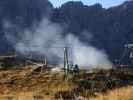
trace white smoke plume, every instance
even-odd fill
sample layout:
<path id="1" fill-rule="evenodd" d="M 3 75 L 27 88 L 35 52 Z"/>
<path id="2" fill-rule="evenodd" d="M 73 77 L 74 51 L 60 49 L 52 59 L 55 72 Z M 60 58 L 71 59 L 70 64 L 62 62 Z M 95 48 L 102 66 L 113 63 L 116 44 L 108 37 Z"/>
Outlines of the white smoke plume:
<path id="1" fill-rule="evenodd" d="M 90 46 L 84 44 L 75 36 L 69 33 L 67 36 L 62 36 L 63 28 L 59 24 L 53 23 L 47 19 L 45 18 L 44 18 L 41 23 L 35 23 L 32 28 L 32 29 L 29 30 L 29 29 L 23 31 L 19 31 L 18 36 L 17 38 L 15 35 L 9 34 L 8 29 L 9 31 L 13 28 L 18 26 L 12 25 L 12 24 L 8 22 L 4 22 L 3 28 L 4 27 L 6 31 L 5 34 L 6 38 L 13 44 L 16 51 L 24 55 L 28 55 L 28 54 L 32 53 L 40 55 L 44 55 L 47 56 L 48 59 L 57 60 L 57 58 L 61 60 L 60 61 L 59 64 L 63 64 L 63 52 L 64 47 L 70 47 L 71 50 L 69 51 L 72 51 L 70 60 L 71 59 L 74 63 L 84 67 L 87 68 L 92 68 L 97 67 L 104 68 L 108 68 L 111 66 L 111 62 L 108 60 L 108 56 L 106 54 L 103 50 L 99 50 L 90 45 Z M 88 41 L 90 41 L 89 39 Z M 91 38 L 91 35 L 90 36 Z"/>

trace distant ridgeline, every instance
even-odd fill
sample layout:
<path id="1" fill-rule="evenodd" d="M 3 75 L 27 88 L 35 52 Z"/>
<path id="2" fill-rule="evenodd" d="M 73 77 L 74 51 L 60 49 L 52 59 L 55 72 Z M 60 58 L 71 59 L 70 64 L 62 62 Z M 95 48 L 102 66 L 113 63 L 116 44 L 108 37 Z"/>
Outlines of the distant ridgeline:
<path id="1" fill-rule="evenodd" d="M 93 36 L 93 39 L 91 40 L 91 44 L 96 47 L 100 49 L 104 49 L 107 53 L 109 57 L 112 62 L 117 59 L 120 59 L 121 55 L 123 52 L 124 48 L 124 44 L 131 42 L 133 42 L 132 38 L 133 36 L 133 25 L 132 21 L 133 15 L 133 1 L 128 1 L 119 6 L 110 8 L 108 9 L 104 9 L 100 4 L 96 4 L 92 6 L 87 6 L 80 2 L 69 2 L 64 4 L 59 8 L 53 8 L 52 4 L 46 0 L 12 0 L 14 1 L 8 0 L 0 0 L 0 50 L 1 54 L 11 50 L 13 46 L 5 39 L 4 35 L 5 31 L 3 27 L 3 21 L 9 21 L 16 25 L 20 27 L 21 31 L 23 29 L 29 28 L 30 30 L 31 25 L 35 22 L 41 21 L 42 18 L 48 16 L 51 21 L 58 23 L 62 25 L 67 25 L 64 30 L 64 33 L 72 33 L 77 36 L 78 36 L 81 41 L 87 44 L 88 44 L 89 34 L 90 32 Z M 16 29 L 10 31 L 9 34 L 17 35 Z M 83 31 L 88 31 L 88 34 L 87 32 L 83 34 L 82 35 Z"/>

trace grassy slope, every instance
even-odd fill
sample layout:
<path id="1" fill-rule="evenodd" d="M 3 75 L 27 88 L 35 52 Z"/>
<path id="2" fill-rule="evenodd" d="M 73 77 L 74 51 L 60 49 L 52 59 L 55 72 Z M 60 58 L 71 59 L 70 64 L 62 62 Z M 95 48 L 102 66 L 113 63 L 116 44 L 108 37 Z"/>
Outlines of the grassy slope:
<path id="1" fill-rule="evenodd" d="M 79 74 L 80 75 L 73 75 L 71 74 L 69 75 L 67 80 L 64 80 L 64 73 L 62 72 L 55 73 L 51 72 L 47 71 L 49 72 L 40 73 L 32 72 L 32 69 L 22 69 L 20 70 L 9 70 L 5 71 L 1 70 L 0 73 L 0 100 L 7 100 L 4 98 L 15 98 L 21 100 L 34 100 L 35 98 L 39 98 L 42 100 L 45 98 L 45 100 L 52 100 L 60 98 L 64 98 L 67 100 L 72 100 L 72 98 L 81 97 L 85 97 L 83 100 L 86 98 L 88 98 L 98 96 L 98 98 L 102 98 L 104 96 L 102 95 L 99 96 L 99 94 L 103 93 L 104 94 L 110 90 L 112 89 L 124 87 L 122 86 L 127 86 L 130 84 L 121 82 L 124 80 L 133 80 L 133 71 L 129 70 L 123 70 L 125 71 L 119 70 L 95 70 L 92 72 L 81 71 Z M 130 95 L 131 94 L 130 91 L 132 92 L 132 88 L 128 88 L 126 93 Z M 112 100 L 110 99 L 95 99 L 98 100 Z M 120 95 L 115 93 L 117 91 L 116 89 L 113 94 Z M 110 93 L 106 95 L 113 95 Z M 121 99 L 124 100 L 130 100 L 128 99 Z M 122 100 L 120 99 L 115 99 L 118 100 Z M 124 91 L 125 87 L 124 89 L 121 89 Z M 129 93 L 128 91 L 129 89 Z"/>

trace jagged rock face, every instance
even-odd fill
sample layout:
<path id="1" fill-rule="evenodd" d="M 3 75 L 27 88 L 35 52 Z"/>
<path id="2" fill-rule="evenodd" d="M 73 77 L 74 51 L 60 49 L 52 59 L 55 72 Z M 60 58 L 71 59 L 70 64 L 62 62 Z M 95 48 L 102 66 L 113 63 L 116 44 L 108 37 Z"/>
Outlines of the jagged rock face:
<path id="1" fill-rule="evenodd" d="M 87 34 L 82 34 L 82 31 L 86 30 L 91 33 L 93 34 L 93 38 L 91 44 L 97 47 L 98 48 L 105 49 L 109 55 L 111 60 L 118 59 L 121 55 L 123 51 L 123 47 L 125 43 L 132 42 L 133 42 L 132 38 L 133 36 L 133 25 L 132 21 L 133 15 L 133 1 L 129 1 L 131 2 L 126 2 L 119 6 L 110 8 L 108 9 L 104 9 L 100 4 L 96 4 L 92 6 L 88 6 L 84 5 L 80 2 L 70 2 L 63 5 L 58 9 L 55 9 L 53 19 L 55 22 L 64 23 L 68 25 L 66 31 L 74 33 L 84 42 L 86 43 L 88 42 L 88 38 L 86 38 Z"/>
<path id="2" fill-rule="evenodd" d="M 100 4 L 96 4 L 92 6 L 87 6 L 85 5 L 81 2 L 69 2 L 65 4 L 64 4 L 59 8 L 53 8 L 52 4 L 47 1 L 49 0 L 12 0 L 14 1 L 8 0 L 0 0 L 0 43 L 1 47 L 0 48 L 0 52 L 2 52 L 7 50 L 11 48 L 13 46 L 9 46 L 8 42 L 4 39 L 2 26 L 3 20 L 8 20 L 15 24 L 16 24 L 22 28 L 29 28 L 35 21 L 39 21 L 45 16 L 52 16 L 51 19 L 54 22 L 56 22 L 60 24 L 67 25 L 67 27 L 65 27 L 64 33 L 73 33 L 77 36 L 78 36 L 81 41 L 87 44 L 88 44 L 88 39 L 87 37 L 88 33 L 82 35 L 82 31 L 87 31 L 93 34 L 93 38 L 91 41 L 91 44 L 98 48 L 107 50 L 106 51 L 108 55 L 109 54 L 111 60 L 118 59 L 123 51 L 123 45 L 128 42 L 133 42 L 132 38 L 133 36 L 133 25 L 132 21 L 133 15 L 133 1 L 130 1 L 126 2 L 119 6 L 110 8 L 108 9 L 104 9 Z"/>
<path id="3" fill-rule="evenodd" d="M 29 25 L 36 20 L 40 20 L 43 17 L 47 15 L 52 11 L 53 7 L 49 1 L 47 0 L 12 0 L 14 1 L 8 0 L 1 0 L 0 3 L 0 15 L 1 15 L 0 17 L 13 22 L 16 24 L 22 24 Z"/>
<path id="4" fill-rule="evenodd" d="M 12 45 L 9 43 L 8 42 L 4 36 L 3 23 L 3 21 L 9 21 L 11 23 L 16 25 L 17 26 L 22 29 L 25 28 L 30 28 L 33 24 L 35 22 L 41 21 L 42 18 L 46 16 L 51 16 L 53 9 L 53 7 L 51 3 L 47 0 L 0 0 L 0 45 L 1 45 L 0 49 L 0 53 L 2 53 L 2 54 L 6 52 L 6 51 L 10 51 L 12 49 Z M 15 29 L 9 34 L 16 34 L 16 30 Z"/>

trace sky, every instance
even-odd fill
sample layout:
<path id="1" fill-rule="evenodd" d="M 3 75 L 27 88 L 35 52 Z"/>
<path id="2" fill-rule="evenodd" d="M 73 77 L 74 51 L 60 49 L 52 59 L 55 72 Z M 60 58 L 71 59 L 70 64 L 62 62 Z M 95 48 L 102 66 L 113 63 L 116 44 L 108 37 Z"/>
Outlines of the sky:
<path id="1" fill-rule="evenodd" d="M 107 8 L 119 5 L 128 0 L 49 0 L 54 6 L 55 7 L 59 7 L 64 3 L 68 2 L 69 1 L 81 1 L 86 5 L 92 5 L 96 3 L 98 3 L 103 4 L 101 5 L 105 8 Z"/>

